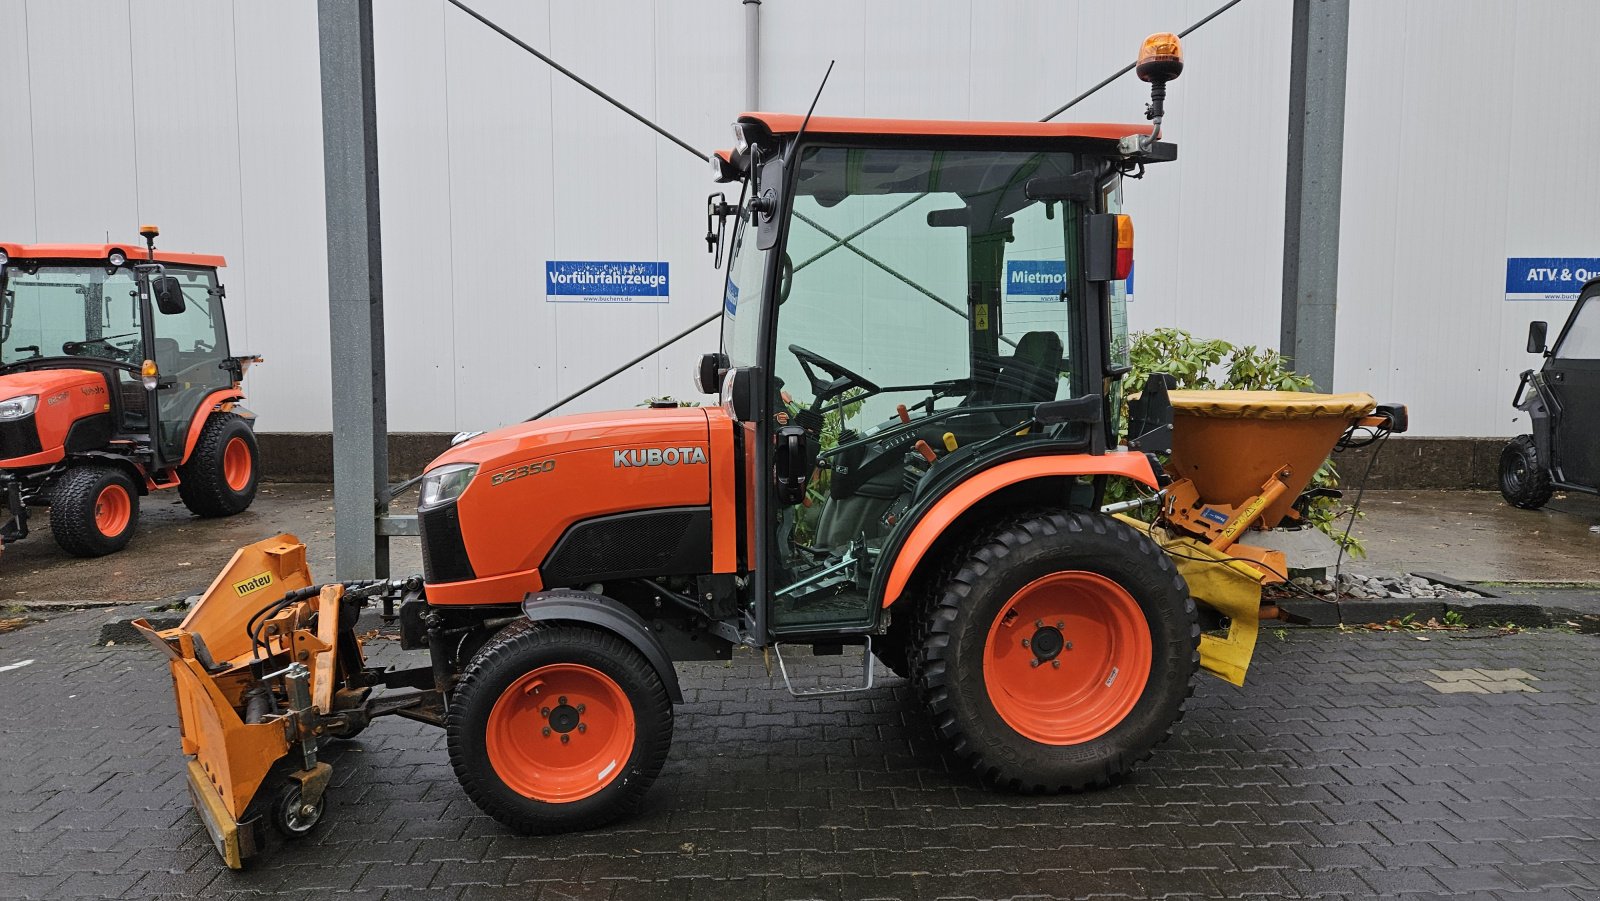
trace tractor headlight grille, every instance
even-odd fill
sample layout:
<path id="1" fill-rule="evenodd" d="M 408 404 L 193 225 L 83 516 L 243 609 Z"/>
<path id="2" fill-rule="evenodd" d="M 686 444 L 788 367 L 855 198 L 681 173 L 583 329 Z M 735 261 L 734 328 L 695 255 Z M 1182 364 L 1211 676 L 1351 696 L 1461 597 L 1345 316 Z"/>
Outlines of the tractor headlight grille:
<path id="1" fill-rule="evenodd" d="M 433 584 L 465 581 L 477 578 L 467 554 L 460 525 L 458 506 L 453 502 L 422 509 L 418 513 L 421 538 L 424 578 L 427 583 Z"/>
<path id="2" fill-rule="evenodd" d="M 9 459 L 37 454 L 43 451 L 34 418 L 30 415 L 19 419 L 0 420 L 0 460 Z"/>

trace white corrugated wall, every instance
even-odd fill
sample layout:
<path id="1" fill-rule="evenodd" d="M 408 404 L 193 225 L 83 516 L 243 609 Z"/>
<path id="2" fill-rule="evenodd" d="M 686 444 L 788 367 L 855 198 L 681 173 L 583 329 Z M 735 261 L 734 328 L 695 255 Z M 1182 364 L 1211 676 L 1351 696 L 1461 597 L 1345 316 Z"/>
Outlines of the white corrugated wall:
<path id="1" fill-rule="evenodd" d="M 375 24 L 391 429 L 441 432 L 515 421 L 716 309 L 722 290 L 703 247 L 705 166 L 439 0 L 379 0 Z M 325 244 L 315 4 L 136 0 L 0 0 L 0 239 L 30 242 L 130 239 L 141 221 L 161 224 L 165 247 L 225 253 L 233 345 L 268 357 L 246 385 L 265 431 L 330 429 Z M 1582 35 L 1595 33 L 1600 11 L 1582 0 L 1543 3 L 1355 0 L 1351 23 L 1337 385 L 1411 403 L 1415 433 L 1489 435 L 1516 431 L 1508 406 L 1527 318 L 1559 318 L 1562 305 L 1503 301 L 1504 257 L 1595 254 L 1600 178 L 1582 159 L 1593 129 L 1575 104 L 1593 84 Z M 1220 0 L 1109 2 L 765 0 L 762 6 L 762 106 L 803 112 L 830 58 L 839 61 L 817 110 L 831 115 L 1037 119 L 1126 61 L 1148 31 L 1180 28 L 1208 13 Z M 1279 324 L 1290 3 L 1247 0 L 1185 41 L 1189 68 L 1170 94 L 1168 128 L 1181 156 L 1126 191 L 1139 236 L 1135 329 L 1169 324 L 1244 343 L 1276 345 Z M 476 8 L 702 149 L 724 146 L 743 97 L 743 5 L 736 0 L 541 3 L 477 0 Z M 547 304 L 543 290 L 546 259 L 668 260 L 673 294 L 668 305 Z M 632 404 L 652 395 L 692 396 L 692 364 L 717 341 L 710 328 L 573 405 L 573 410 Z M 1082 120 L 1139 120 L 1147 91 L 1130 75 L 1067 114 Z"/>

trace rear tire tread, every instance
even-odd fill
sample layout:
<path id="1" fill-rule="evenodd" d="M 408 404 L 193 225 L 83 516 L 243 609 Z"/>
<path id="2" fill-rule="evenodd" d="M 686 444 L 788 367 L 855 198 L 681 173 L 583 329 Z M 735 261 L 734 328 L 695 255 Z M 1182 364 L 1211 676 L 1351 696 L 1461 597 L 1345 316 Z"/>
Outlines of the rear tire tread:
<path id="1" fill-rule="evenodd" d="M 231 516 L 244 511 L 252 504 L 259 486 L 260 466 L 258 445 L 247 420 L 235 413 L 211 413 L 190 456 L 180 468 L 179 496 L 187 508 L 201 518 L 217 518 Z M 223 465 L 225 451 L 229 442 L 236 437 L 245 440 L 251 454 L 251 478 L 244 489 L 236 492 L 227 482 Z"/>

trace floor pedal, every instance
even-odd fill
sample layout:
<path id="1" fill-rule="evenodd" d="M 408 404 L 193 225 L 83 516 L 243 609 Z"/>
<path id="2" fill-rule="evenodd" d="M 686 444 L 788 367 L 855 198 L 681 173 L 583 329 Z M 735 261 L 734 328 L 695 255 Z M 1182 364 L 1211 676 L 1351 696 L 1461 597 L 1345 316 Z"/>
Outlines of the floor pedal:
<path id="1" fill-rule="evenodd" d="M 796 689 L 792 683 L 781 650 L 781 643 L 773 643 L 772 649 L 777 659 L 780 673 L 788 691 L 793 697 L 806 697 L 845 694 L 866 691 L 874 688 L 874 657 L 871 651 L 871 636 L 865 636 L 865 642 L 862 646 L 863 650 L 863 666 L 862 681 L 860 685 L 836 686 L 802 691 Z"/>

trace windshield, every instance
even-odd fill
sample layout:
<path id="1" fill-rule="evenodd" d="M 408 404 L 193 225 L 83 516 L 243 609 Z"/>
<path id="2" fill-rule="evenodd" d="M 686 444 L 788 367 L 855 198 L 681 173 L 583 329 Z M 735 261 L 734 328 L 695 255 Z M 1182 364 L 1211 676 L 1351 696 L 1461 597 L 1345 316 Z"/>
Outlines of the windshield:
<path id="1" fill-rule="evenodd" d="M 812 406 L 826 385 L 845 371 L 860 402 L 846 411 L 867 424 L 896 418 L 901 404 L 926 413 L 960 404 L 967 410 L 1028 405 L 1071 395 L 1071 303 L 1066 214 L 1061 204 L 1030 200 L 1024 187 L 1031 179 L 1067 176 L 1075 170 L 1074 154 L 1055 153 L 873 148 L 811 147 L 802 153 L 784 263 L 787 285 L 781 286 L 774 368 L 796 407 Z"/>
<path id="2" fill-rule="evenodd" d="M 0 366 L 42 357 L 94 357 L 136 365 L 140 359 L 141 327 L 136 279 L 132 270 L 92 266 L 41 266 L 31 270 L 18 266 L 7 266 L 0 284 Z"/>

